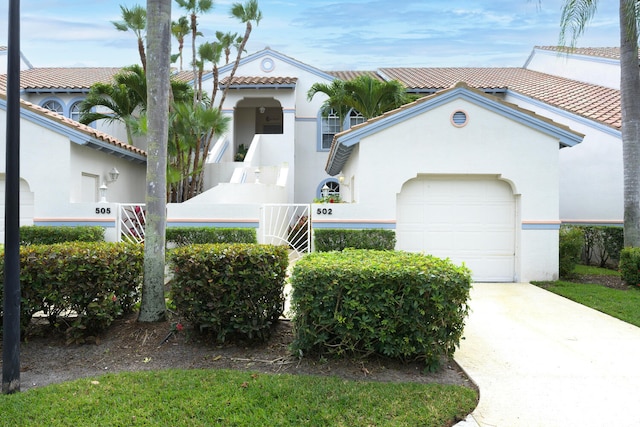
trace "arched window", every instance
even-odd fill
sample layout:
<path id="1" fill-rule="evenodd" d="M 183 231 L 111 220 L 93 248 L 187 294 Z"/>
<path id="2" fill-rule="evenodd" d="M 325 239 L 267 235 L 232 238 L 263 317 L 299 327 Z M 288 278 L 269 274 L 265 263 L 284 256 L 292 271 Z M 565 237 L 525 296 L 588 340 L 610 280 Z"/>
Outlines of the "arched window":
<path id="1" fill-rule="evenodd" d="M 46 100 L 42 105 L 42 107 L 49 110 L 57 113 L 62 115 L 64 114 L 64 110 L 62 105 L 59 101 L 55 100 Z"/>
<path id="2" fill-rule="evenodd" d="M 336 197 L 340 195 L 340 184 L 338 180 L 333 178 L 329 178 L 321 181 L 317 188 L 316 193 L 316 199 L 322 199 L 323 197 L 322 190 L 326 184 L 327 188 L 328 186 L 327 196 L 331 197 L 332 196 Z"/>
<path id="3" fill-rule="evenodd" d="M 72 120 L 79 122 L 81 114 L 80 113 L 80 105 L 81 101 L 77 101 L 71 105 L 69 112 L 69 115 Z"/>
<path id="4" fill-rule="evenodd" d="M 367 120 L 362 115 L 362 114 L 355 110 L 351 110 L 349 114 L 349 127 L 352 127 L 358 124 L 363 123 Z"/>

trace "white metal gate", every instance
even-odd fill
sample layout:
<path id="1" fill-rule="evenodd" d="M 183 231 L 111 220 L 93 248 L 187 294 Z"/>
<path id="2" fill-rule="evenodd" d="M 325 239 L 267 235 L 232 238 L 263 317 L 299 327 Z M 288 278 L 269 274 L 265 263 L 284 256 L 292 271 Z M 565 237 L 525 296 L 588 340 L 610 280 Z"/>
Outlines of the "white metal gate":
<path id="1" fill-rule="evenodd" d="M 261 207 L 260 229 L 261 243 L 279 245 L 286 245 L 290 248 L 289 257 L 291 261 L 299 258 L 311 251 L 311 229 L 310 204 L 266 204 Z"/>
<path id="2" fill-rule="evenodd" d="M 146 216 L 145 204 L 120 204 L 118 211 L 116 235 L 118 236 L 119 241 L 135 243 L 144 243 Z"/>

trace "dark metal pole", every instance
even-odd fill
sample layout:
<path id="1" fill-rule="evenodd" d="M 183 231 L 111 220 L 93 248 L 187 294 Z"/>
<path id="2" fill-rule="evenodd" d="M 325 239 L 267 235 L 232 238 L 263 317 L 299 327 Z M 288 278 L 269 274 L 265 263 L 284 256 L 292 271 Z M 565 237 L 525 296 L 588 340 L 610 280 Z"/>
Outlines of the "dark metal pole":
<path id="1" fill-rule="evenodd" d="M 7 97 L 6 120 L 6 170 L 5 193 L 5 231 L 3 329 L 2 394 L 8 394 L 20 391 L 20 301 L 21 297 L 20 282 L 19 227 L 19 209 L 20 203 L 19 192 L 20 170 L 20 66 L 20 0 L 9 0 L 8 29 Z"/>

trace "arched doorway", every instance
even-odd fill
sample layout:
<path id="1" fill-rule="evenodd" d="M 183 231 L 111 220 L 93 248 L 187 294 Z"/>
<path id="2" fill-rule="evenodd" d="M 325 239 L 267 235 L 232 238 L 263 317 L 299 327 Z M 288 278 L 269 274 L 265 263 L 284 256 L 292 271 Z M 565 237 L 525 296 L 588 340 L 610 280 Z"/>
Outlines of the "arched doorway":
<path id="1" fill-rule="evenodd" d="M 240 152 L 244 149 L 247 150 L 256 134 L 280 134 L 284 133 L 283 122 L 283 111 L 282 106 L 278 100 L 273 98 L 244 98 L 237 103 L 234 114 L 234 153 Z"/>

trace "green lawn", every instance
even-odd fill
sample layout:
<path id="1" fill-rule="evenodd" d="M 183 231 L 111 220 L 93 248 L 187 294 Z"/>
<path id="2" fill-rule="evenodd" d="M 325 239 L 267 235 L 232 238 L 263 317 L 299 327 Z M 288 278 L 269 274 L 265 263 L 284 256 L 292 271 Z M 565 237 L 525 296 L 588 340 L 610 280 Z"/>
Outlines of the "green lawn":
<path id="1" fill-rule="evenodd" d="M 640 327 L 640 289 L 633 288 L 626 290 L 612 289 L 598 284 L 582 283 L 577 283 L 565 281 L 557 281 L 553 282 L 534 282 L 534 284 L 550 291 L 579 303 L 617 318 L 626 322 Z M 576 273 L 580 275 L 588 274 L 591 275 L 619 275 L 618 271 L 596 267 L 579 265 L 576 269 Z"/>
<path id="2" fill-rule="evenodd" d="M 452 421 L 463 418 L 475 408 L 478 396 L 474 390 L 460 386 L 406 383 L 386 383 L 347 381 L 334 377 L 256 374 L 230 370 L 166 370 L 113 374 L 38 388 L 15 394 L 0 396 L 0 426 L 225 426 L 430 426 L 439 427 L 451 425 Z"/>

